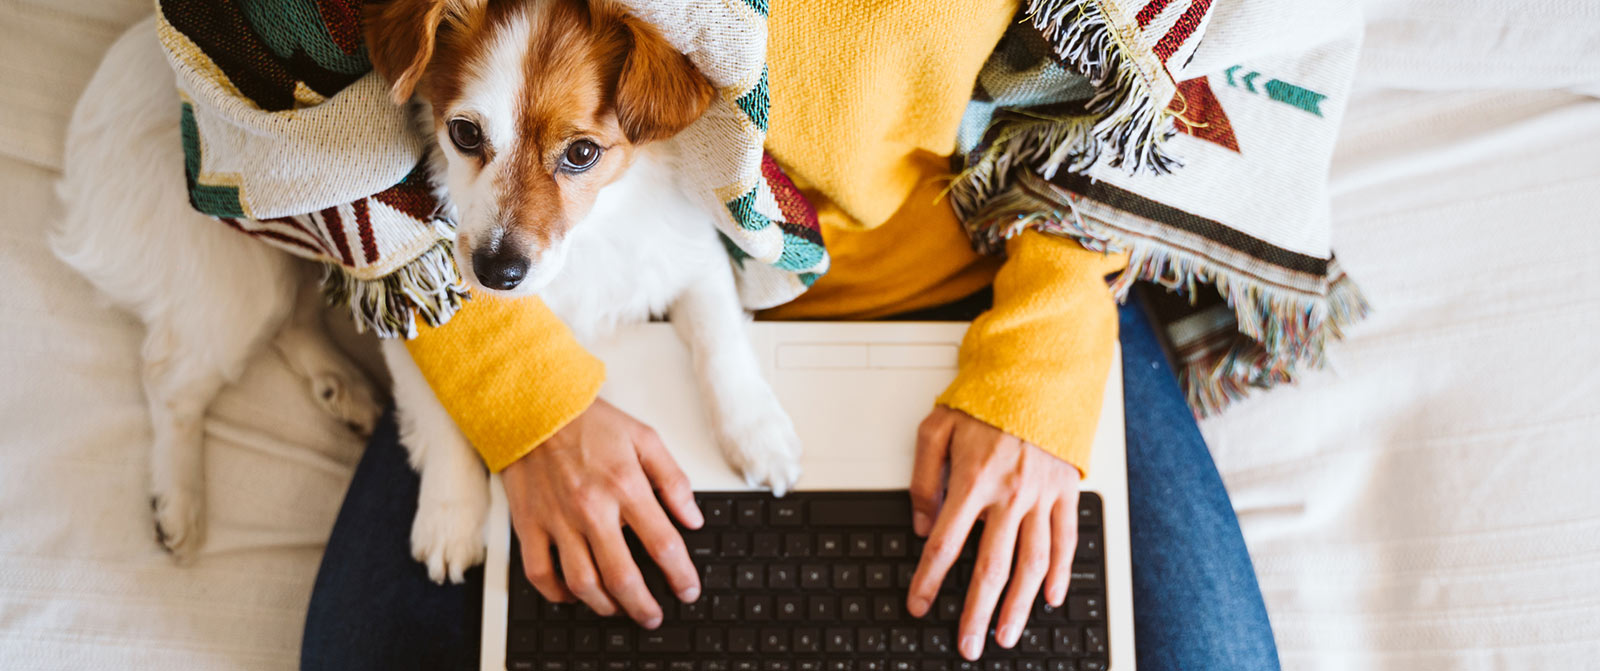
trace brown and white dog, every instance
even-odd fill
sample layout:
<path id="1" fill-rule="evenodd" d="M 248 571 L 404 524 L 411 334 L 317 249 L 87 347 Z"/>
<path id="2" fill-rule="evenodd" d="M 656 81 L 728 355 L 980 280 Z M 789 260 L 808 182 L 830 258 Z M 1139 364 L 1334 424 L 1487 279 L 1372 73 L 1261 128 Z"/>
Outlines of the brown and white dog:
<path id="1" fill-rule="evenodd" d="M 711 195 L 686 188 L 673 137 L 703 114 L 715 90 L 656 30 L 607 0 L 392 0 L 368 7 L 364 28 L 373 65 L 391 82 L 394 99 L 417 106 L 419 124 L 438 141 L 431 154 L 433 178 L 458 220 L 456 261 L 476 291 L 503 296 L 540 296 L 584 342 L 667 312 L 690 349 L 722 449 L 750 482 L 782 493 L 798 479 L 800 445 L 791 422 L 763 378 L 746 337 L 731 266 L 713 225 L 721 207 Z M 362 376 L 331 345 L 319 326 L 300 262 L 194 212 L 187 203 L 178 122 L 172 95 L 173 76 L 157 45 L 153 21 L 135 27 L 114 45 L 74 112 L 61 191 L 68 211 L 54 241 L 59 255 L 146 324 L 144 377 L 155 440 L 150 471 L 158 537 L 180 559 L 193 555 L 201 539 L 201 420 L 214 395 L 269 341 L 311 383 L 314 395 L 331 414 L 369 430 L 379 410 Z M 423 479 L 411 546 L 434 580 L 461 580 L 463 570 L 480 561 L 488 492 L 483 464 L 434 395 L 401 342 L 385 341 L 381 347 L 394 381 L 403 441 Z"/>

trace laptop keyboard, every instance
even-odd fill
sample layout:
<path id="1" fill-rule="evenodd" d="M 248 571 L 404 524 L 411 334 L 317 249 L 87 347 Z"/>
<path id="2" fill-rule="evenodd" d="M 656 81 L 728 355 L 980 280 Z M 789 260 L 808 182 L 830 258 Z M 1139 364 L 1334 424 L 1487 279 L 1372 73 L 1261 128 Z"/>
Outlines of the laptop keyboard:
<path id="1" fill-rule="evenodd" d="M 1068 598 L 1061 608 L 1051 608 L 1040 597 L 1017 645 L 1009 651 L 994 644 L 992 626 L 982 659 L 968 663 L 956 650 L 957 628 L 980 537 L 976 529 L 926 617 L 912 618 L 903 605 L 924 542 L 909 531 L 910 505 L 906 492 L 800 492 L 778 499 L 762 492 L 696 493 L 707 523 L 698 531 L 683 530 L 684 539 L 702 580 L 702 596 L 694 603 L 680 603 L 631 533 L 628 540 L 652 593 L 664 609 L 664 622 L 656 631 L 644 630 L 621 616 L 601 618 L 585 605 L 547 603 L 526 579 L 514 535 L 511 554 L 507 666 L 512 671 L 1090 671 L 1110 668 L 1100 498 L 1090 491 L 1080 495 L 1078 544 Z"/>

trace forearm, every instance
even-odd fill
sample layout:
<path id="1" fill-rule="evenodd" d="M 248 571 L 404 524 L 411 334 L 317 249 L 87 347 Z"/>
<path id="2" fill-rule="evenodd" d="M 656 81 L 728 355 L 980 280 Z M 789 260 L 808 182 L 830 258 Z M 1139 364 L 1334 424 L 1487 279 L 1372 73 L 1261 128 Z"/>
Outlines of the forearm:
<path id="1" fill-rule="evenodd" d="M 538 299 L 503 300 L 480 295 L 464 306 L 445 327 L 420 327 L 420 335 L 407 343 L 409 351 L 442 404 L 493 472 L 498 472 L 530 452 L 592 404 L 604 380 L 604 363 L 582 348 L 564 324 Z"/>
<path id="2" fill-rule="evenodd" d="M 938 403 L 964 412 L 1050 452 L 1086 472 L 1117 336 L 1116 304 L 1106 286 L 1105 276 L 1124 267 L 1125 257 L 1089 251 L 1073 241 L 1029 230 L 1008 242 L 1008 259 L 995 279 L 993 308 L 974 321 L 961 346 L 958 377 L 938 399 Z"/>

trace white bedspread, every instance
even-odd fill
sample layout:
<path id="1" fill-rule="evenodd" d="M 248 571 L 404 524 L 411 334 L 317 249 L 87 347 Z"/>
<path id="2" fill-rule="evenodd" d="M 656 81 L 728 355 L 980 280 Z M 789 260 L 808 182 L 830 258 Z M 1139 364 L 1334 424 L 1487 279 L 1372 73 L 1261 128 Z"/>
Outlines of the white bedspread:
<path id="1" fill-rule="evenodd" d="M 1523 71 L 1505 66 L 1505 55 L 1537 49 L 1551 65 L 1520 92 L 1372 92 L 1351 105 L 1334 177 L 1336 248 L 1374 302 L 1375 314 L 1335 350 L 1336 370 L 1243 404 L 1204 427 L 1240 510 L 1288 669 L 1594 669 L 1600 652 L 1600 303 L 1600 101 L 1538 87 L 1600 91 L 1592 42 L 1538 42 L 1452 0 L 1414 0 L 1409 3 L 1376 3 L 1364 77 L 1388 86 L 1460 88 L 1473 78 L 1434 76 L 1450 49 L 1497 48 L 1486 85 L 1513 86 Z M 304 608 L 319 555 L 360 445 L 321 415 L 275 354 L 264 354 L 207 419 L 211 536 L 197 566 L 172 567 L 151 539 L 144 482 L 148 433 L 137 372 L 138 324 L 97 304 L 90 288 L 47 254 L 43 233 L 58 211 L 51 190 L 70 107 L 113 36 L 149 10 L 148 0 L 11 0 L 0 13 L 0 288 L 0 553 L 0 666 L 9 669 L 286 669 L 295 667 Z M 1592 4 L 1562 2 L 1567 21 L 1593 15 Z"/>

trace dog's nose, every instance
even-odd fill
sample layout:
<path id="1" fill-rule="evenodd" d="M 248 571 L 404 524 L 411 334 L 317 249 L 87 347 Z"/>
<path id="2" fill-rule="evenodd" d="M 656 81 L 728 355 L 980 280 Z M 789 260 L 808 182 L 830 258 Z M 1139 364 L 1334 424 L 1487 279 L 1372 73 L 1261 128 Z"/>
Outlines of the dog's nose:
<path id="1" fill-rule="evenodd" d="M 480 248 L 474 251 L 472 258 L 474 273 L 483 286 L 497 290 L 510 290 L 519 285 L 525 277 L 529 264 L 528 259 L 514 251 L 514 246 L 502 244 L 493 249 Z"/>

